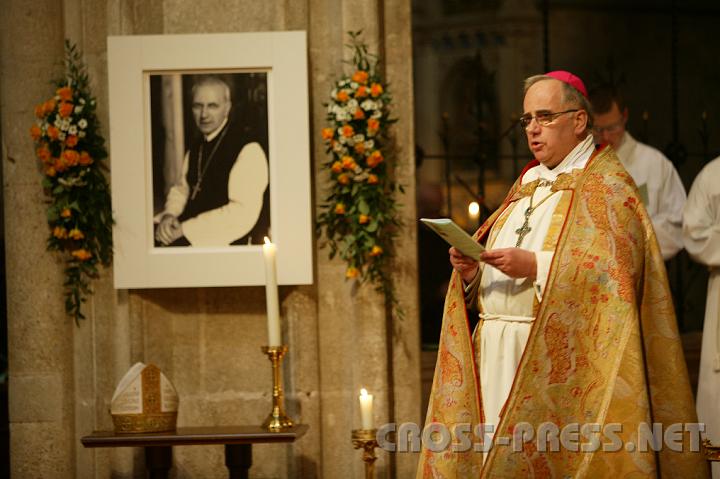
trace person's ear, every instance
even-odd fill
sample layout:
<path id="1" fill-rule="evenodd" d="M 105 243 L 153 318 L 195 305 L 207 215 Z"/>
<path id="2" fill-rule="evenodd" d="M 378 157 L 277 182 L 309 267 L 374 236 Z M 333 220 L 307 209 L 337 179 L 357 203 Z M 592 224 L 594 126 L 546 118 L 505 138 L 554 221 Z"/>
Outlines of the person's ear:
<path id="1" fill-rule="evenodd" d="M 583 134 L 587 130 L 587 126 L 589 119 L 587 110 L 582 109 L 577 112 L 577 115 L 575 120 L 575 124 L 574 133 L 578 136 Z"/>

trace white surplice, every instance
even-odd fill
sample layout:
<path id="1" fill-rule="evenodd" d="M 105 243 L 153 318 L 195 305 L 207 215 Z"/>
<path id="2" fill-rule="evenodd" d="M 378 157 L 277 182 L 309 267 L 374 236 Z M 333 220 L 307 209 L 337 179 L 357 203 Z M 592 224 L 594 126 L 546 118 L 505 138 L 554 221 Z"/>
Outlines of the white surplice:
<path id="1" fill-rule="evenodd" d="M 694 260 L 708 266 L 711 272 L 708 285 L 706 309 L 703 332 L 697 399 L 698 419 L 706 424 L 706 436 L 716 445 L 720 445 L 720 254 L 720 156 L 704 167 L 693 182 L 684 211 L 683 237 L 685 248 Z M 720 479 L 720 464 L 713 462 L 713 479 Z"/>
<path id="2" fill-rule="evenodd" d="M 686 199 L 685 189 L 675 168 L 668 158 L 658 150 L 635 139 L 626 131 L 616 154 L 641 191 L 641 198 L 646 190 L 647 194 L 643 200 L 654 227 L 663 258 L 667 260 L 673 257 L 683 248 L 682 231 L 682 221 L 683 209 Z"/>
<path id="3" fill-rule="evenodd" d="M 481 381 L 481 393 L 486 424 L 497 428 L 502 408 L 507 399 L 534 320 L 532 309 L 535 297 L 541 299 L 547 278 L 554 251 L 543 251 L 543 245 L 555 210 L 562 195 L 562 191 L 552 192 L 550 186 L 537 187 L 531 203 L 538 208 L 531 214 L 529 224 L 531 229 L 519 247 L 535 252 L 537 261 L 537 274 L 535 282 L 528 278 L 512 279 L 497 269 L 481 263 L 481 273 L 479 291 L 480 322 L 473 338 L 477 345 L 478 357 L 476 357 Z M 594 151 L 593 137 L 589 136 L 569 153 L 563 161 L 551 170 L 541 164 L 527 171 L 523 177 L 523 185 L 538 179 L 553 181 L 561 174 L 584 167 Z M 525 220 L 525 211 L 530 205 L 531 195 L 517 201 L 499 231 L 491 230 L 488 249 L 515 247 L 518 237 L 516 230 L 522 226 Z"/>

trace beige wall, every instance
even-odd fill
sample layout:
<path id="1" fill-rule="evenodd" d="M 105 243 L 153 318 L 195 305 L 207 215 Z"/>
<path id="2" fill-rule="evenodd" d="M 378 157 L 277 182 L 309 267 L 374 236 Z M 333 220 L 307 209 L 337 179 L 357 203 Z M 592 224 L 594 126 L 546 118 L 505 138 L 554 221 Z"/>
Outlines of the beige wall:
<path id="1" fill-rule="evenodd" d="M 89 317 L 77 327 L 62 313 L 62 263 L 44 250 L 46 229 L 39 171 L 27 133 L 34 105 L 51 93 L 47 81 L 61 73 L 63 36 L 74 40 L 85 53 L 102 123 L 108 126 L 106 37 L 110 35 L 307 30 L 309 50 L 313 186 L 315 205 L 320 202 L 327 177 L 319 166 L 325 159 L 324 147 L 317 137 L 326 115 L 321 105 L 341 69 L 345 31 L 363 28 L 367 41 L 386 56 L 385 70 L 395 98 L 396 138 L 399 155 L 398 177 L 408 189 L 401 213 L 406 225 L 402 231 L 394 273 L 405 314 L 403 321 L 386 314 L 383 300 L 369 287 L 358 288 L 344 281 L 344 264 L 327 260 L 327 250 L 316 250 L 315 285 L 280 288 L 285 340 L 291 349 L 284 370 L 289 414 L 311 427 L 307 436 L 293 446 L 261 445 L 254 447 L 252 477 L 363 477 L 359 451 L 352 450 L 349 431 L 359 426 L 357 393 L 362 385 L 376 394 L 375 423 L 417 421 L 421 418 L 415 232 L 410 0 L 239 0 L 235 1 L 153 0 L 7 0 L 0 21 L 0 44 L 5 219 L 6 223 L 10 359 L 11 466 L 14 477 L 144 477 L 142 453 L 137 450 L 86 450 L 78 439 L 96 429 L 110 429 L 109 401 L 119 377 L 136 361 L 155 362 L 172 379 L 181 396 L 179 426 L 259 423 L 270 410 L 270 365 L 259 349 L 266 341 L 264 293 L 261 287 L 114 291 L 109 270 L 95 286 L 96 294 L 85 307 Z M 175 477 L 225 477 L 222 447 L 176 447 Z M 382 452 L 378 461 L 378 477 L 410 477 L 414 472 L 416 456 L 392 458 Z"/>

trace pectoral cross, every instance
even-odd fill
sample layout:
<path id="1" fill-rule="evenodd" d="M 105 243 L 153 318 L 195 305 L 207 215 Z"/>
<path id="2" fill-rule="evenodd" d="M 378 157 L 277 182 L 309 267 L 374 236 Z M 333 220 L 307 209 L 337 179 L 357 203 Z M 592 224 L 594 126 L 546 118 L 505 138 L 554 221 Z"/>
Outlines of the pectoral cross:
<path id="1" fill-rule="evenodd" d="M 525 214 L 525 219 L 523 225 L 519 228 L 514 231 L 518 234 L 518 238 L 516 243 L 516 247 L 520 247 L 521 244 L 524 238 L 532 229 L 529 225 L 529 220 L 534 210 L 533 206 L 529 206 L 525 211 L 524 216 Z"/>

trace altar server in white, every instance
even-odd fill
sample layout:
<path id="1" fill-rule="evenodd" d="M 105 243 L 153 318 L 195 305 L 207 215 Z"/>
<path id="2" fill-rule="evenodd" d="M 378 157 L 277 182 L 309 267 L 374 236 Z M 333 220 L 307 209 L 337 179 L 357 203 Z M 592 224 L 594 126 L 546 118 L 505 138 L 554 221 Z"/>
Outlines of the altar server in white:
<path id="1" fill-rule="evenodd" d="M 628 109 L 620 93 L 612 87 L 604 86 L 590 91 L 590 99 L 594 113 L 593 133 L 597 144 L 610 144 L 623 165 L 633 178 L 640 191 L 640 195 L 651 218 L 664 260 L 668 260 L 675 256 L 682 248 L 682 214 L 686 196 L 683 184 L 675 168 L 668 158 L 658 150 L 635 139 L 625 130 L 629 115 Z"/>
<path id="2" fill-rule="evenodd" d="M 706 436 L 716 445 L 720 445 L 720 330 L 719 326 L 720 318 L 720 158 L 717 158 L 703 168 L 694 181 L 684 211 L 683 238 L 685 248 L 694 260 L 710 267 L 710 277 L 708 285 L 706 311 L 704 325 L 697 397 L 697 409 L 699 420 L 706 424 Z M 713 463 L 713 479 L 720 479 L 720 463 Z"/>

